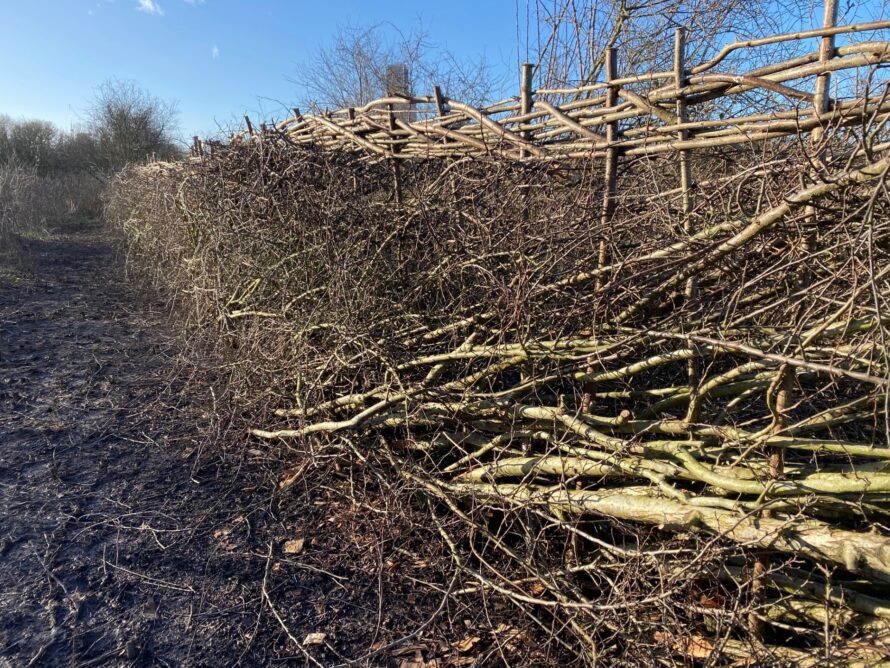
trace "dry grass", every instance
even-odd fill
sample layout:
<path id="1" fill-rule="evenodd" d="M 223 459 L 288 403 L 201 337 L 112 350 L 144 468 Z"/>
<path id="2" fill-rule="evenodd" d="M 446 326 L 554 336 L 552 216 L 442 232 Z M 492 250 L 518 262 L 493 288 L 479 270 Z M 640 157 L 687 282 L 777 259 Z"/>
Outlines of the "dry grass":
<path id="1" fill-rule="evenodd" d="M 101 212 L 101 199 L 102 183 L 94 177 L 85 173 L 77 173 L 54 175 L 39 175 L 32 169 L 14 166 L 0 166 L 0 239 L 9 244 L 12 235 L 19 234 L 31 235 L 44 234 L 50 229 L 78 220 L 97 217 Z"/>

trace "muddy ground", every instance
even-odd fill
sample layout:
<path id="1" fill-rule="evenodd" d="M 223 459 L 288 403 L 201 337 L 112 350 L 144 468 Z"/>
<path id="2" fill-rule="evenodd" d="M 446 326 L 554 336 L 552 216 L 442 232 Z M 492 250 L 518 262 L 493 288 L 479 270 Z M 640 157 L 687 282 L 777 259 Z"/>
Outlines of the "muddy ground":
<path id="1" fill-rule="evenodd" d="M 212 383 L 184 362 L 165 306 L 129 288 L 116 247 L 100 228 L 38 241 L 19 241 L 15 260 L 8 253 L 0 266 L 0 666 L 127 666 L 334 665 L 352 657 L 365 665 L 474 665 L 503 660 L 505 648 L 478 630 L 492 610 L 450 608 L 447 626 L 437 637 L 434 624 L 417 630 L 442 601 L 435 588 L 417 585 L 432 577 L 425 554 L 434 544 L 398 522 L 374 520 L 384 511 L 363 508 L 339 489 L 356 483 L 350 476 L 315 486 L 301 480 L 285 493 L 277 491 L 283 463 L 301 471 L 298 454 L 291 463 L 214 424 Z"/>

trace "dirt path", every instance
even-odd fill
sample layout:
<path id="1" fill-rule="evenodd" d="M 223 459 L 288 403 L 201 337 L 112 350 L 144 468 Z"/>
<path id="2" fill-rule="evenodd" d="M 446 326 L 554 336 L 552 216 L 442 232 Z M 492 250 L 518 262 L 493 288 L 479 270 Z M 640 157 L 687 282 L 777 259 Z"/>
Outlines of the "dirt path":
<path id="1" fill-rule="evenodd" d="M 492 615 L 492 610 L 453 603 L 449 619 L 430 621 L 442 607 L 442 593 L 450 577 L 437 566 L 451 562 L 422 511 L 402 503 L 373 477 L 351 467 L 319 467 L 306 453 L 249 441 L 237 429 L 218 443 L 210 378 L 183 380 L 193 372 L 183 360 L 163 305 L 149 303 L 129 288 L 112 244 L 99 230 L 24 244 L 22 264 L 0 254 L 0 668 L 27 666 L 196 666 L 337 665 L 352 659 L 365 666 L 485 665 L 507 651 L 494 641 L 479 660 L 459 655 L 454 643 L 476 650 L 478 638 L 464 638 Z M 280 492 L 281 478 L 297 482 Z"/>
<path id="2" fill-rule="evenodd" d="M 255 522 L 267 522 L 261 493 L 248 491 L 252 474 L 249 466 L 201 454 L 199 428 L 183 434 L 183 425 L 199 424 L 203 415 L 188 404 L 158 410 L 177 350 L 162 312 L 129 293 L 111 245 L 98 231 L 28 244 L 29 267 L 0 271 L 0 667 L 38 665 L 93 666 L 116 665 L 223 665 L 263 663 L 266 649 L 253 641 L 260 620 L 263 540 L 255 534 Z"/>

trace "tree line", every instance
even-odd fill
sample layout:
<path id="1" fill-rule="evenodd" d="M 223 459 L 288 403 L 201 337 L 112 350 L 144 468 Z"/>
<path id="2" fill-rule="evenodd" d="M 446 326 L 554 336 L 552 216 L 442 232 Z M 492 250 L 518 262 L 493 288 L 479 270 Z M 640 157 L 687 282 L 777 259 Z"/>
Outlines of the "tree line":
<path id="1" fill-rule="evenodd" d="M 103 211 L 102 193 L 108 178 L 128 164 L 149 159 L 171 160 L 179 158 L 182 152 L 177 143 L 177 113 L 175 105 L 161 100 L 131 82 L 111 80 L 98 87 L 79 128 L 66 131 L 47 121 L 30 119 L 18 120 L 0 114 L 0 251 L 14 247 L 17 235 L 43 232 L 53 227 L 97 219 Z"/>
<path id="2" fill-rule="evenodd" d="M 112 80 L 100 85 L 85 114 L 84 123 L 78 128 L 66 132 L 48 121 L 31 119 L 17 120 L 0 115 L 0 165 L 29 169 L 41 176 L 87 173 L 101 180 L 130 163 L 155 158 L 164 160 L 175 159 L 182 154 L 176 140 L 177 111 L 174 104 L 159 99 L 132 82 Z"/>

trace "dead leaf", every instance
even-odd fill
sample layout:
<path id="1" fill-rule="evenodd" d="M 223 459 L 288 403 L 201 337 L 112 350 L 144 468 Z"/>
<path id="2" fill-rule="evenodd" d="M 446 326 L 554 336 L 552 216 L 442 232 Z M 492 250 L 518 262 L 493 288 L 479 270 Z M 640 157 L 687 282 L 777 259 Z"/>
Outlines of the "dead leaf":
<path id="1" fill-rule="evenodd" d="M 290 540 L 285 542 L 283 546 L 283 553 L 291 555 L 298 555 L 303 551 L 304 547 L 305 540 L 301 538 Z"/>
<path id="2" fill-rule="evenodd" d="M 236 543 L 227 540 L 237 525 L 245 521 L 246 521 L 244 515 L 240 515 L 233 519 L 230 525 L 221 527 L 213 532 L 213 537 L 217 539 L 220 548 L 227 550 L 231 550 L 236 547 Z"/>
<path id="3" fill-rule="evenodd" d="M 478 665 L 480 658 L 478 654 L 475 655 L 465 656 L 454 655 L 448 658 L 445 665 L 450 666 L 461 666 Z"/>
<path id="4" fill-rule="evenodd" d="M 700 594 L 699 602 L 703 607 L 710 608 L 723 608 L 726 602 L 723 596 L 719 595 Z"/>
<path id="5" fill-rule="evenodd" d="M 247 450 L 247 453 L 253 456 L 260 457 L 264 455 L 264 453 L 257 449 L 251 448 Z"/>
<path id="6" fill-rule="evenodd" d="M 529 588 L 529 593 L 534 596 L 539 596 L 545 592 L 545 588 L 543 584 L 537 581 L 533 582 Z"/>
<path id="7" fill-rule="evenodd" d="M 458 651 L 463 652 L 467 652 L 471 650 L 477 644 L 482 640 L 479 636 L 472 636 L 463 639 L 456 643 L 454 646 Z"/>
<path id="8" fill-rule="evenodd" d="M 413 658 L 400 660 L 399 668 L 440 668 L 440 663 L 438 659 L 434 658 L 428 661 L 424 659 L 421 651 L 417 650 L 415 653 Z"/>
<path id="9" fill-rule="evenodd" d="M 300 479 L 308 468 L 309 464 L 309 460 L 306 460 L 297 467 L 286 470 L 279 482 L 279 489 L 283 491 L 287 489 Z"/>
<path id="10" fill-rule="evenodd" d="M 523 632 L 515 627 L 505 623 L 500 623 L 493 631 L 493 633 L 496 637 L 497 642 L 505 646 L 514 647 L 523 639 Z"/>
<path id="11" fill-rule="evenodd" d="M 310 646 L 321 645 L 325 643 L 327 633 L 315 632 L 313 633 L 309 633 L 305 638 L 303 642 L 303 646 Z"/>
<path id="12" fill-rule="evenodd" d="M 671 646 L 673 650 L 686 657 L 700 659 L 707 659 L 712 656 L 714 649 L 714 644 L 710 641 L 702 636 L 680 637 L 674 637 L 667 633 L 658 631 L 654 634 L 657 641 Z"/>
<path id="13" fill-rule="evenodd" d="M 213 537 L 219 539 L 227 536 L 232 532 L 232 527 L 223 527 L 213 532 Z"/>

